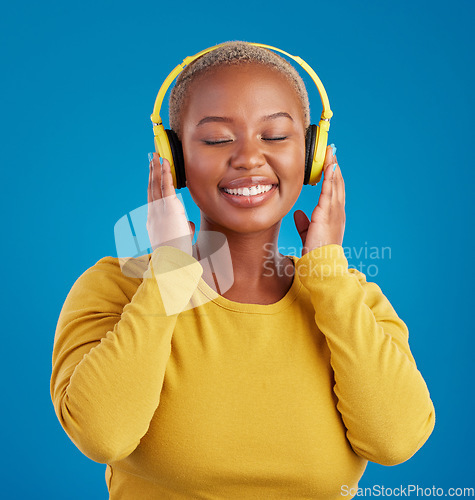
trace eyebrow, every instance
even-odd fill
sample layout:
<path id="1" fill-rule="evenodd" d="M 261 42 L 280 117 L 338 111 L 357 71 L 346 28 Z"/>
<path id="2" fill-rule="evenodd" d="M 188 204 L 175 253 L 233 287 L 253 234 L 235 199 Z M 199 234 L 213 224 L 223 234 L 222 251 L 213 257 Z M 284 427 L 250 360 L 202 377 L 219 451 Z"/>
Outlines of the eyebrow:
<path id="1" fill-rule="evenodd" d="M 213 122 L 218 122 L 231 123 L 234 121 L 230 118 L 221 116 L 208 116 L 203 118 L 197 123 L 197 127 L 203 124 Z M 286 112 L 279 112 L 268 115 L 261 118 L 261 121 L 267 121 L 282 117 L 288 118 L 292 121 L 294 121 L 290 114 Z"/>
<path id="2" fill-rule="evenodd" d="M 270 115 L 265 116 L 260 120 L 265 121 L 266 121 L 274 119 L 281 117 L 286 117 L 293 121 L 293 119 L 290 114 L 289 114 L 286 112 L 278 112 Z"/>

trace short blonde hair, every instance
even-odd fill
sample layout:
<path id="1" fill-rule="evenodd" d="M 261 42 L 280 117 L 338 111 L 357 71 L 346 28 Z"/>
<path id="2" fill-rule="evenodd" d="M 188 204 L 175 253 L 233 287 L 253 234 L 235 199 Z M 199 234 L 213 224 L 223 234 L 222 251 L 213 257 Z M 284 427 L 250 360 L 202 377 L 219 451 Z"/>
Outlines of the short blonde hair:
<path id="1" fill-rule="evenodd" d="M 310 112 L 308 96 L 305 85 L 301 77 L 294 67 L 286 60 L 270 50 L 265 48 L 256 46 L 244 41 L 231 41 L 225 43 L 220 47 L 203 55 L 188 65 L 178 76 L 175 84 L 171 91 L 169 101 L 169 118 L 170 128 L 175 131 L 181 140 L 181 126 L 182 114 L 190 86 L 197 76 L 205 73 L 211 69 L 223 65 L 235 65 L 249 63 L 261 64 L 277 70 L 286 78 L 295 90 L 301 102 L 303 112 L 305 129 L 310 126 Z"/>

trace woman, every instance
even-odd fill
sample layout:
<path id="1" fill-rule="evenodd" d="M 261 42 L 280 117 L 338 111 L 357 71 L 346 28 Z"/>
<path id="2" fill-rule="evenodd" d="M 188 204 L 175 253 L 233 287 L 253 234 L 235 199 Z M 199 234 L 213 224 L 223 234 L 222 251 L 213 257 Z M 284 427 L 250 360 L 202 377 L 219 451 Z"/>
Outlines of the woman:
<path id="1" fill-rule="evenodd" d="M 305 133 L 309 123 L 308 101 L 302 80 L 286 61 L 269 51 L 241 42 L 231 42 L 191 63 L 180 75 L 170 98 L 170 124 L 182 142 L 188 190 L 202 213 L 197 243 L 191 248 L 192 231 L 174 189 L 169 162 L 154 155 L 150 163 L 148 229 L 154 252 L 136 263 L 139 278 L 123 274 L 117 258 L 105 257 L 81 275 L 68 295 L 60 315 L 55 338 L 51 394 L 59 420 L 74 443 L 90 459 L 107 464 L 106 481 L 112 499 L 182 498 L 338 498 L 357 487 L 368 460 L 391 466 L 409 459 L 431 434 L 435 419 L 432 401 L 408 347 L 408 330 L 378 286 L 357 270 L 349 268 L 342 247 L 345 219 L 345 192 L 343 178 L 333 148 L 327 149 L 321 195 L 310 221 L 301 210 L 293 214 L 303 245 L 302 258 L 280 255 L 277 243 L 281 219 L 289 212 L 300 194 L 304 177 Z M 212 269 L 204 269 L 200 249 L 210 248 L 210 234 L 224 234 L 232 262 L 233 286 L 217 294 Z"/>

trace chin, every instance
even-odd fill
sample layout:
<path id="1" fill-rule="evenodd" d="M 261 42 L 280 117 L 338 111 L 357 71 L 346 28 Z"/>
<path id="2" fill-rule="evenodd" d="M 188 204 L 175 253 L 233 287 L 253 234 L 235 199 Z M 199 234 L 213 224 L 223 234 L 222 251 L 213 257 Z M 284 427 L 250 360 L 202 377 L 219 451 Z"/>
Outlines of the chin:
<path id="1" fill-rule="evenodd" d="M 229 219 L 223 219 L 222 217 L 216 218 L 211 217 L 203 213 L 204 217 L 211 229 L 223 232 L 231 231 L 235 233 L 246 234 L 258 233 L 274 229 L 280 226 L 282 219 L 264 219 L 261 217 L 250 217 L 249 215 L 243 214 L 243 216 Z"/>

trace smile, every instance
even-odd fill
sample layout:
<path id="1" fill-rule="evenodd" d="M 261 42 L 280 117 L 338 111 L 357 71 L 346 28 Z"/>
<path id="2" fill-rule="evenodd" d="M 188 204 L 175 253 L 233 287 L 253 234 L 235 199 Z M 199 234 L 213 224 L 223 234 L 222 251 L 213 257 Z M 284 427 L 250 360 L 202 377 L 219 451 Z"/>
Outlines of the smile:
<path id="1" fill-rule="evenodd" d="M 231 188 L 220 188 L 219 190 L 221 194 L 228 202 L 237 207 L 244 208 L 251 208 L 256 207 L 265 203 L 274 196 L 278 188 L 278 184 L 269 184 L 267 185 L 255 185 L 247 187 L 230 189 Z"/>
<path id="2" fill-rule="evenodd" d="M 223 188 L 223 191 L 232 195 L 245 196 L 255 196 L 270 191 L 274 185 L 256 185 L 252 186 L 243 188 L 231 189 Z"/>

